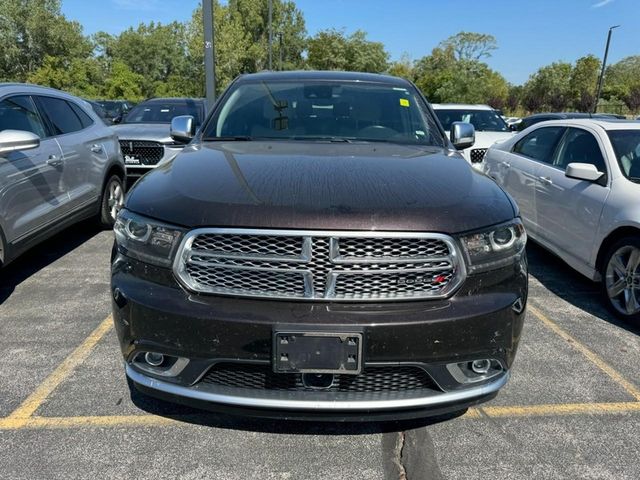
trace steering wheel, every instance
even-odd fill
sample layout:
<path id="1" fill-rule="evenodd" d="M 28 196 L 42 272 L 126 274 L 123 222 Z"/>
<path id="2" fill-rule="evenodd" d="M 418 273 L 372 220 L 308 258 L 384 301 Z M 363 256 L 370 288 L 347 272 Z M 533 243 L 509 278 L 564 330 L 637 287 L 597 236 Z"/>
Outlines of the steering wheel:
<path id="1" fill-rule="evenodd" d="M 358 131 L 358 135 L 366 138 L 379 139 L 387 139 L 399 133 L 395 130 L 381 125 L 373 125 L 364 128 Z"/>

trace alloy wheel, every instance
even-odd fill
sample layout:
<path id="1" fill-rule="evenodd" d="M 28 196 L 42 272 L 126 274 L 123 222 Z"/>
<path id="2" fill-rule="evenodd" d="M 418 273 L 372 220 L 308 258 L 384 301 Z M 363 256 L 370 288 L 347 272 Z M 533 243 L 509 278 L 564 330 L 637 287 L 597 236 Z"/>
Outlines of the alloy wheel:
<path id="1" fill-rule="evenodd" d="M 626 316 L 635 314 L 640 312 L 640 303 L 638 296 L 640 293 L 640 249 L 631 245 L 625 245 L 616 250 L 610 258 L 606 268 L 605 285 L 607 295 L 612 306 L 620 313 Z"/>
<path id="2" fill-rule="evenodd" d="M 118 180 L 114 180 L 110 183 L 108 191 L 109 192 L 108 201 L 108 206 L 110 217 L 114 222 L 119 211 L 122 207 L 124 203 L 124 192 L 122 186 Z"/>

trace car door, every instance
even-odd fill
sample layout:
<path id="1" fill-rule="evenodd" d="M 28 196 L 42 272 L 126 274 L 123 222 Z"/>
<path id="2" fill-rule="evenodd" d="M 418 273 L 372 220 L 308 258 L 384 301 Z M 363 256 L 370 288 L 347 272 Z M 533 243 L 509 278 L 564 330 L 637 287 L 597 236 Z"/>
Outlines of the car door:
<path id="1" fill-rule="evenodd" d="M 606 175 L 607 171 L 602 147 L 594 131 L 570 126 L 565 133 L 556 150 L 552 164 L 541 166 L 537 172 L 536 205 L 540 230 L 539 236 L 557 250 L 564 257 L 572 257 L 581 262 L 589 262 L 593 249 L 593 243 L 603 208 L 610 189 L 607 182 L 592 182 L 565 177 L 566 166 L 571 163 L 590 163 Z"/>
<path id="2" fill-rule="evenodd" d="M 46 125 L 39 114 L 31 96 L 27 95 L 14 95 L 0 100 L 0 130 L 22 130 L 31 132 L 41 137 L 40 146 L 34 149 L 14 152 L 0 157 L 0 219 L 7 241 L 13 243 L 26 237 L 53 222 L 66 207 L 68 196 L 61 186 L 62 169 L 61 160 L 61 151 L 55 139 L 51 138 Z"/>
<path id="3" fill-rule="evenodd" d="M 93 134 L 90 127 L 94 122 L 79 107 L 71 102 L 61 98 L 49 96 L 36 96 L 36 103 L 48 121 L 62 152 L 63 171 L 62 178 L 62 184 L 69 197 L 67 213 L 71 213 L 95 202 L 99 194 L 100 187 L 95 180 L 96 173 L 93 168 L 94 164 L 94 156 L 103 164 L 106 160 L 106 155 L 103 144 Z"/>
<path id="4" fill-rule="evenodd" d="M 503 179 L 504 187 L 515 199 L 520 209 L 520 213 L 524 223 L 530 234 L 536 236 L 539 229 L 539 219 L 535 204 L 535 200 L 537 172 L 541 164 L 551 162 L 555 148 L 566 127 L 562 126 L 539 127 L 515 143 L 513 149 L 504 156 L 504 160 L 500 161 L 497 166 L 499 175 Z"/>

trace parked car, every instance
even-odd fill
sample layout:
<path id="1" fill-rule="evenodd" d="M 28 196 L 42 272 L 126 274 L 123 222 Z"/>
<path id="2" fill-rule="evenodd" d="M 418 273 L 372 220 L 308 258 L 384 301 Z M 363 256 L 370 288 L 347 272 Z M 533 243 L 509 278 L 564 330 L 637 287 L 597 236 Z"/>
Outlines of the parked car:
<path id="1" fill-rule="evenodd" d="M 640 204 L 640 126 L 637 122 L 608 119 L 569 119 L 539 123 L 510 140 L 490 148 L 485 159 L 487 173 L 512 195 L 520 206 L 523 221 L 530 237 L 556 254 L 572 267 L 592 280 L 602 282 L 606 300 L 611 309 L 626 320 L 637 322 L 640 317 Z"/>
<path id="2" fill-rule="evenodd" d="M 488 105 L 440 104 L 432 104 L 433 108 L 441 124 L 446 131 L 450 131 L 453 122 L 467 122 L 472 124 L 475 129 L 475 142 L 473 146 L 462 151 L 463 156 L 477 169 L 482 170 L 482 162 L 487 148 L 495 142 L 513 137 L 513 131 L 496 111 Z"/>
<path id="3" fill-rule="evenodd" d="M 103 108 L 106 112 L 107 116 L 110 118 L 112 123 L 120 123 L 125 115 L 135 106 L 135 103 L 129 101 L 123 100 L 99 100 L 98 102 Z"/>
<path id="4" fill-rule="evenodd" d="M 202 122 L 206 111 L 204 99 L 174 98 L 158 98 L 143 102 L 134 107 L 123 119 L 121 123 L 112 127 L 119 139 L 126 166 L 127 184 L 131 185 L 143 175 L 161 163 L 175 157 L 185 145 L 170 139 L 170 123 L 173 117 L 184 115 L 190 115 L 194 117 L 194 125 L 197 129 Z"/>
<path id="5" fill-rule="evenodd" d="M 522 121 L 517 124 L 517 130 L 522 131 L 535 124 L 545 121 L 567 119 L 584 119 L 597 118 L 595 119 L 619 118 L 618 115 L 601 113 L 596 114 L 576 112 L 549 112 L 547 113 L 540 113 L 531 115 L 522 119 Z"/>
<path id="6" fill-rule="evenodd" d="M 96 217 L 106 226 L 112 226 L 119 208 L 123 203 L 124 164 L 116 136 L 98 117 L 87 102 L 57 90 L 29 85 L 0 83 L 0 265 L 6 265 L 25 250 L 74 223 L 89 217 Z"/>
<path id="7" fill-rule="evenodd" d="M 422 95 L 410 81 L 359 72 L 263 72 L 239 77 L 226 90 L 198 134 L 192 116 L 173 118 L 172 139 L 189 145 L 174 159 L 147 174 L 133 187 L 117 220 L 111 284 L 114 320 L 129 380 L 142 392 L 174 401 L 253 415 L 328 419 L 345 418 L 360 419 L 413 417 L 458 410 L 491 398 L 506 383 L 520 337 L 527 295 L 526 237 L 515 203 L 488 177 L 472 168 L 456 150 L 472 145 L 473 126 L 465 123 L 452 124 L 452 144 Z"/>
<path id="8" fill-rule="evenodd" d="M 105 125 L 113 125 L 113 120 L 109 116 L 104 108 L 98 103 L 94 101 L 89 100 L 85 100 L 96 114 L 102 120 Z"/>

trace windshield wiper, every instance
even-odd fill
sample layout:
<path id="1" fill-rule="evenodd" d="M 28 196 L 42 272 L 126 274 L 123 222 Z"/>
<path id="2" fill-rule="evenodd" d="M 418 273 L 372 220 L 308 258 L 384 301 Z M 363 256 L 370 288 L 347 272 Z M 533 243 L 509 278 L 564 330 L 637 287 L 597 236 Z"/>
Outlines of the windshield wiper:
<path id="1" fill-rule="evenodd" d="M 203 138 L 203 141 L 249 141 L 253 140 L 253 138 L 249 136 L 222 136 L 218 137 L 207 137 Z"/>
<path id="2" fill-rule="evenodd" d="M 320 141 L 328 141 L 334 143 L 351 143 L 355 140 L 344 137 L 319 136 L 318 136 L 294 136 L 289 139 L 296 140 L 300 140 L 305 141 L 303 140 Z"/>

